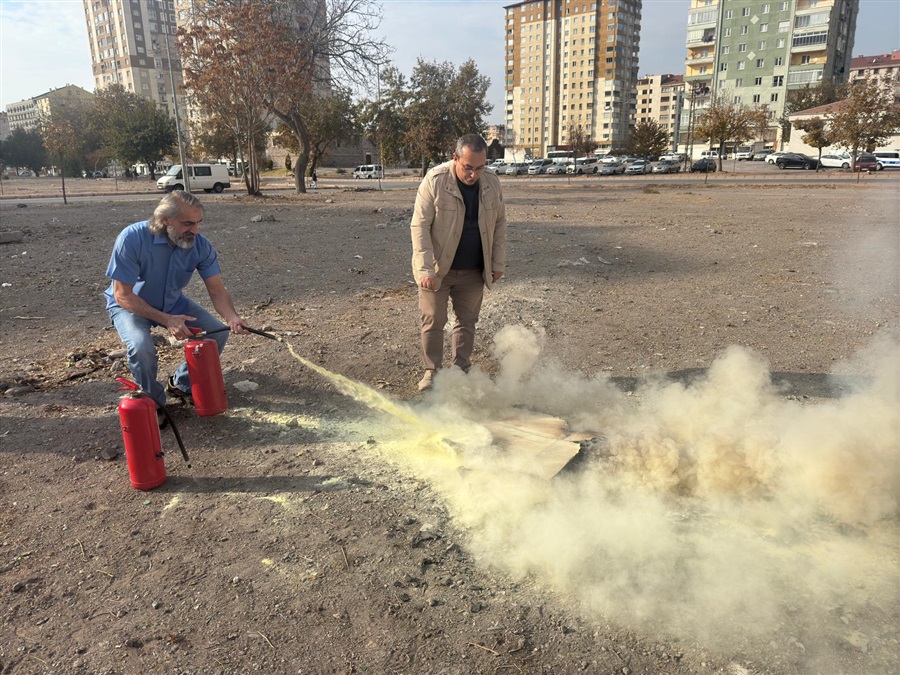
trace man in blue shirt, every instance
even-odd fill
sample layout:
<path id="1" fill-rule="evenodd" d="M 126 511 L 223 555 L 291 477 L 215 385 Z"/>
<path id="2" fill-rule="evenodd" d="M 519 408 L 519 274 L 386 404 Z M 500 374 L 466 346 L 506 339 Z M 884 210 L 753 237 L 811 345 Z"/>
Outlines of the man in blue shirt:
<path id="1" fill-rule="evenodd" d="M 222 282 L 216 251 L 199 231 L 204 209 L 195 195 L 182 191 L 174 191 L 163 197 L 149 221 L 142 221 L 126 227 L 117 238 L 106 274 L 113 281 L 105 293 L 108 313 L 127 349 L 128 364 L 135 381 L 161 406 L 165 405 L 167 393 L 177 398 L 190 401 L 190 381 L 186 363 L 182 362 L 164 388 L 157 380 L 158 356 L 150 331 L 153 326 L 163 326 L 174 338 L 185 339 L 192 336 L 189 326 L 206 331 L 224 328 L 224 324 L 197 303 L 182 293 L 196 270 L 203 280 L 215 309 L 227 323 L 232 332 L 245 333 L 246 323 L 236 311 L 231 296 Z M 229 332 L 223 331 L 210 336 L 218 343 L 219 353 L 224 348 Z"/>

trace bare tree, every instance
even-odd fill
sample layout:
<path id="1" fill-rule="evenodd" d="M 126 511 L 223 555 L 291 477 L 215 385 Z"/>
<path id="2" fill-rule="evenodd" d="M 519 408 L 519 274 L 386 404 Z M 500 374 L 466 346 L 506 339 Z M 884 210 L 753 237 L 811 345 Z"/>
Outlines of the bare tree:
<path id="1" fill-rule="evenodd" d="M 597 145 L 591 138 L 589 133 L 580 125 L 570 128 L 569 137 L 569 143 L 575 158 L 583 157 L 593 152 Z"/>

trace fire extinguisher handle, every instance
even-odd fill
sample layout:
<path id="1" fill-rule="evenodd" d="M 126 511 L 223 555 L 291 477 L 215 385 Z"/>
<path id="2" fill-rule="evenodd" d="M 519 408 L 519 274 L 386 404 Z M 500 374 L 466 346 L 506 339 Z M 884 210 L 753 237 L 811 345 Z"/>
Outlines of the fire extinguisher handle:
<path id="1" fill-rule="evenodd" d="M 136 391 L 140 390 L 140 386 L 136 383 L 129 380 L 121 377 L 116 377 L 116 381 L 123 385 L 123 386 L 118 389 L 118 391 L 128 390 L 131 391 Z"/>

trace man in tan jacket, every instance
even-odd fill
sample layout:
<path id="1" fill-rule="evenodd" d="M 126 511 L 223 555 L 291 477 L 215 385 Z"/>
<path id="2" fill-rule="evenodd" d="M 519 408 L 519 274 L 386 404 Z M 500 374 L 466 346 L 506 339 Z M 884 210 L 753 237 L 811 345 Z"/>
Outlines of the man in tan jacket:
<path id="1" fill-rule="evenodd" d="M 490 288 L 504 273 L 507 222 L 499 179 L 486 169 L 487 147 L 483 138 L 475 133 L 459 138 L 452 159 L 429 170 L 419 187 L 411 224 L 413 273 L 418 285 L 419 306 L 422 318 L 421 345 L 425 373 L 418 385 L 420 391 L 431 388 L 435 372 L 442 367 L 444 331 L 448 313 L 448 300 L 452 300 L 456 320 L 452 336 L 452 360 L 455 365 L 468 372 L 474 344 L 475 330 L 482 302 L 484 287 Z"/>

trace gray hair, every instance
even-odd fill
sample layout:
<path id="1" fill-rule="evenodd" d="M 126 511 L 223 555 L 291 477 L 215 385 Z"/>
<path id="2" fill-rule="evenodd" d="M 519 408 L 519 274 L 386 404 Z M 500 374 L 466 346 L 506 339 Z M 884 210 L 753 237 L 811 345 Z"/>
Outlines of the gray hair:
<path id="1" fill-rule="evenodd" d="M 457 142 L 455 153 L 457 157 L 461 157 L 464 148 L 469 148 L 471 152 L 475 153 L 482 152 L 487 152 L 487 145 L 484 139 L 478 134 L 467 134 L 460 137 Z"/>
<path id="2" fill-rule="evenodd" d="M 160 235 L 164 233 L 166 227 L 162 220 L 165 218 L 172 218 L 179 214 L 183 206 L 187 206 L 199 208 L 203 214 L 203 207 L 198 198 L 191 193 L 179 190 L 168 193 L 163 197 L 155 209 L 151 218 L 150 217 L 148 228 L 153 235 Z"/>

